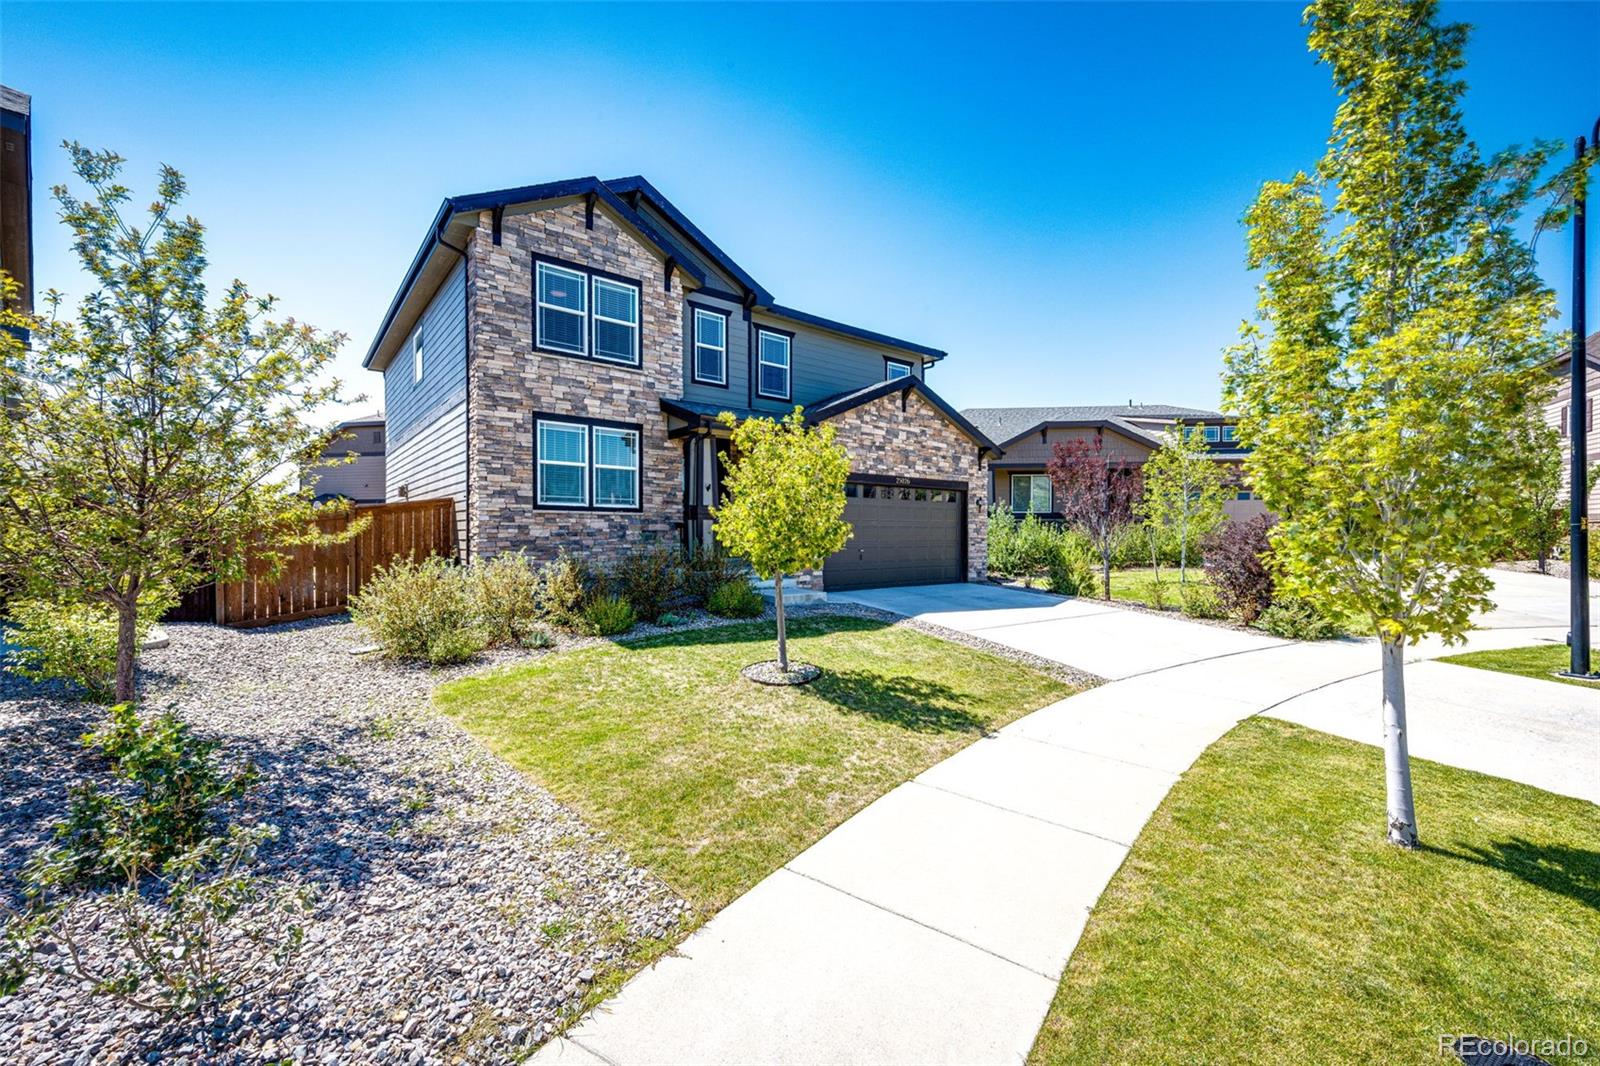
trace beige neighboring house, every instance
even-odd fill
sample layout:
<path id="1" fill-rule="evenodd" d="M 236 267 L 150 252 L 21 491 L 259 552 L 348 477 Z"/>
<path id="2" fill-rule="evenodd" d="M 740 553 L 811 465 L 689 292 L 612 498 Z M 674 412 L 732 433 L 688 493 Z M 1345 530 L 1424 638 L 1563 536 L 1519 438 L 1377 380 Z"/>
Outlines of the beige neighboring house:
<path id="1" fill-rule="evenodd" d="M 313 488 L 318 501 L 343 498 L 358 504 L 380 504 L 385 502 L 386 421 L 381 415 L 343 421 L 337 428 L 339 436 L 323 453 L 323 458 L 330 461 L 329 465 L 314 467 L 302 475 L 302 484 Z M 355 461 L 344 462 L 352 453 Z"/>
<path id="2" fill-rule="evenodd" d="M 1570 468 L 1571 438 L 1574 417 L 1584 418 L 1587 434 L 1587 467 L 1592 468 L 1600 459 L 1600 433 L 1596 432 L 1595 410 L 1600 392 L 1600 330 L 1587 336 L 1585 347 L 1586 363 L 1586 400 L 1575 413 L 1570 376 L 1571 354 L 1565 354 L 1551 364 L 1552 373 L 1558 376 L 1559 386 L 1546 406 L 1546 421 L 1559 429 L 1563 458 L 1563 486 L 1567 485 Z M 1600 516 L 1600 483 L 1591 489 L 1588 502 L 1588 512 L 1593 530 L 1595 517 Z M 1596 539 L 1591 532 L 1591 544 Z"/>
<path id="3" fill-rule="evenodd" d="M 1056 444 L 1076 439 L 1099 440 L 1110 456 L 1142 464 L 1161 444 L 1161 435 L 1176 426 L 1189 426 L 1204 434 L 1213 458 L 1228 469 L 1234 487 L 1223 508 L 1230 519 L 1248 519 L 1267 512 L 1261 499 L 1242 483 L 1242 464 L 1247 451 L 1237 443 L 1237 419 L 1215 411 L 1166 405 L 1130 403 L 1126 405 L 965 409 L 962 413 L 1005 453 L 986 463 L 990 498 L 1019 518 L 1031 513 L 1047 520 L 1060 520 L 1046 468 Z"/>

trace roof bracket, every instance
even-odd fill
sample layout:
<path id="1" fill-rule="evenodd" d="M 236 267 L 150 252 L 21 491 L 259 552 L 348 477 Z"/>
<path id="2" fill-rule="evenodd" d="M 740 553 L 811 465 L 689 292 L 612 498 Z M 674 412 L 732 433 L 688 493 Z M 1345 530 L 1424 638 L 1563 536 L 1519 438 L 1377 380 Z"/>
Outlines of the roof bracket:
<path id="1" fill-rule="evenodd" d="M 585 195 L 585 228 L 591 231 L 594 227 L 594 213 L 596 197 L 595 193 L 591 191 Z"/>
<path id="2" fill-rule="evenodd" d="M 902 413 L 906 413 L 908 397 L 911 391 L 910 386 L 906 386 L 900 390 L 901 409 Z"/>
<path id="3" fill-rule="evenodd" d="M 502 243 L 503 221 L 505 205 L 498 205 L 492 211 L 492 244 L 499 247 Z"/>
<path id="4" fill-rule="evenodd" d="M 664 291 L 671 294 L 672 288 L 672 276 L 676 266 L 676 261 L 673 257 L 669 256 L 665 259 L 664 274 Z"/>

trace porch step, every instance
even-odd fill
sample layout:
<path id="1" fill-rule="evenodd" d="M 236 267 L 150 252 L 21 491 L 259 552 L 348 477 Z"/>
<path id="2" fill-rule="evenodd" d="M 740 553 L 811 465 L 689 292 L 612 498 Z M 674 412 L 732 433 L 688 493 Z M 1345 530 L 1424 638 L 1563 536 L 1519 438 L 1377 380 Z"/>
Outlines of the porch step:
<path id="1" fill-rule="evenodd" d="M 793 605 L 813 604 L 826 602 L 826 595 L 824 591 L 799 587 L 792 579 L 785 578 L 783 584 L 783 598 L 786 606 Z M 775 599 L 773 580 L 758 580 L 753 583 L 762 596 L 770 601 Z"/>

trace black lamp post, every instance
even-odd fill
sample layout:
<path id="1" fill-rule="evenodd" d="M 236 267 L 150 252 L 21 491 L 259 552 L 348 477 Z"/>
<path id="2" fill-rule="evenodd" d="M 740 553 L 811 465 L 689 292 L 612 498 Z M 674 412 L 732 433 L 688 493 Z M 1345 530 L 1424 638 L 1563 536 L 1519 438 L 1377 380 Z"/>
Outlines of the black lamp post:
<path id="1" fill-rule="evenodd" d="M 1573 220 L 1573 245 L 1572 340 L 1568 418 L 1570 451 L 1569 552 L 1570 613 L 1570 676 L 1589 676 L 1591 668 L 1588 580 L 1587 451 L 1588 411 L 1587 407 L 1586 308 L 1586 196 L 1580 192 L 1575 198 Z M 1578 167 L 1586 168 L 1590 147 L 1600 145 L 1600 119 L 1597 119 L 1588 142 L 1581 136 L 1574 142 Z"/>

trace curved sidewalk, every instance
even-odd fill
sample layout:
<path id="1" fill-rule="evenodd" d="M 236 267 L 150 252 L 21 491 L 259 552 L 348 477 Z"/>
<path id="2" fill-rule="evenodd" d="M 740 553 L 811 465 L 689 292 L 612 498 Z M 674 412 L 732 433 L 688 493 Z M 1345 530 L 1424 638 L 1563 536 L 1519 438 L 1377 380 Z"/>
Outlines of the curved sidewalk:
<path id="1" fill-rule="evenodd" d="M 1335 731 L 1377 729 L 1376 650 L 1370 642 L 1305 645 L 1083 601 L 1059 600 L 984 586 L 942 586 L 846 597 L 957 628 L 1118 679 L 1020 718 L 882 797 L 749 891 L 533 1060 L 542 1063 L 1017 1063 L 1025 1059 L 1091 909 L 1144 824 L 1172 784 L 1202 751 L 1241 719 L 1263 711 Z M 1519 737 L 1533 783 L 1581 794 L 1594 786 L 1580 769 L 1600 756 L 1600 714 L 1584 711 L 1593 694 L 1567 687 L 1440 664 L 1413 671 L 1413 754 L 1434 759 L 1418 719 L 1475 712 L 1491 724 L 1505 711 L 1504 738 Z M 1469 746 L 1454 756 L 1493 762 L 1504 777 L 1507 752 Z M 1533 629 L 1495 640 L 1534 641 Z M 1549 620 L 1520 614 L 1519 625 Z"/>

